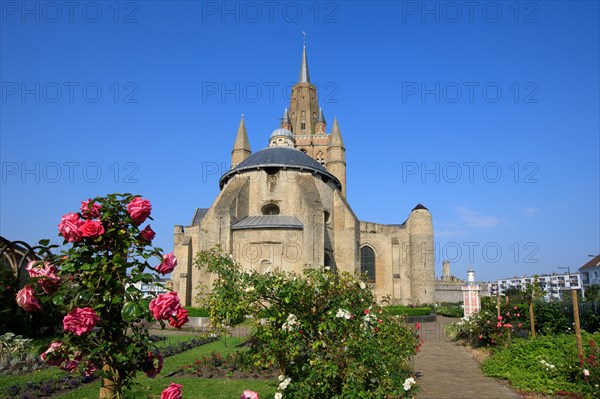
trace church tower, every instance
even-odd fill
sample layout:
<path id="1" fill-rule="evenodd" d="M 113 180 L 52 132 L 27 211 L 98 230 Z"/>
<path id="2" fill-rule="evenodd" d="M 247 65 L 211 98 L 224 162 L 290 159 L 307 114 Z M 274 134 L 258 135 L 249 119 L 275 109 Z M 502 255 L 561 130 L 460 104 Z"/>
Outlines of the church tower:
<path id="1" fill-rule="evenodd" d="M 300 71 L 297 85 L 293 85 L 290 103 L 290 117 L 292 125 L 292 132 L 297 135 L 310 135 L 315 134 L 315 131 L 319 109 L 318 107 L 316 86 L 311 83 L 309 74 L 307 57 L 306 52 L 306 45 L 304 43 Z"/>
<path id="2" fill-rule="evenodd" d="M 247 158 L 251 155 L 251 150 L 248 139 L 245 126 L 243 114 L 240 123 L 232 152 L 231 165 L 231 170 L 235 167 L 241 162 Z"/>

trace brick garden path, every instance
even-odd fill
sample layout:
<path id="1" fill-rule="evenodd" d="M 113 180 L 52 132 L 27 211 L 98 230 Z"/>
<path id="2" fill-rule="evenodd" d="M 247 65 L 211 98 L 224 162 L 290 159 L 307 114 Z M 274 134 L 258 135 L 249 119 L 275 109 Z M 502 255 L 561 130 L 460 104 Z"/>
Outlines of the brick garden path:
<path id="1" fill-rule="evenodd" d="M 443 326 L 456 319 L 438 317 L 436 322 L 426 323 L 421 324 L 421 336 L 426 340 L 420 351 L 414 358 L 414 369 L 418 377 L 417 382 L 422 390 L 416 395 L 417 399 L 509 399 L 522 398 L 504 383 L 498 380 L 483 375 L 477 363 L 464 347 L 456 345 L 445 336 Z"/>

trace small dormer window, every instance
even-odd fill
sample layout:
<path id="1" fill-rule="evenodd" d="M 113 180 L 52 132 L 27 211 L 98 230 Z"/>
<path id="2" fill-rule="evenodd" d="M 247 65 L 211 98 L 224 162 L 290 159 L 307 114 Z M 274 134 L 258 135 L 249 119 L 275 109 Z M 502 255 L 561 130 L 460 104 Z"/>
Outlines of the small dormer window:
<path id="1" fill-rule="evenodd" d="M 280 210 L 278 205 L 273 203 L 267 203 L 261 207 L 261 213 L 264 215 L 278 215 L 280 214 Z"/>

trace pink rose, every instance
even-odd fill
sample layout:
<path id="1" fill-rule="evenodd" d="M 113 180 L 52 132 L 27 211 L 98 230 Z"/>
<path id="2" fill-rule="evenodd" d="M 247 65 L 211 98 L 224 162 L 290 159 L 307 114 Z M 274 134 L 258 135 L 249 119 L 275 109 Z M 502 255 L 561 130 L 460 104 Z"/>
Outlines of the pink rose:
<path id="1" fill-rule="evenodd" d="M 242 394 L 241 398 L 239 399 L 259 399 L 259 397 L 258 393 L 250 390 L 245 390 Z"/>
<path id="2" fill-rule="evenodd" d="M 587 377 L 588 375 L 589 377 L 590 373 L 588 369 L 584 369 L 583 371 L 583 375 Z"/>
<path id="3" fill-rule="evenodd" d="M 43 362 L 46 362 L 48 355 L 52 354 L 53 353 L 59 348 L 63 345 L 62 342 L 52 342 L 46 351 L 41 354 L 40 357 Z M 61 364 L 65 359 L 61 358 L 56 358 L 58 359 L 48 359 L 47 363 L 50 365 L 57 366 Z"/>
<path id="4" fill-rule="evenodd" d="M 63 320 L 63 326 L 65 331 L 69 331 L 79 336 L 92 330 L 101 319 L 99 317 L 93 309 L 88 307 L 84 308 L 77 308 L 68 313 Z"/>
<path id="5" fill-rule="evenodd" d="M 83 223 L 77 214 L 71 212 L 63 216 L 58 226 L 60 235 L 62 235 L 67 241 L 72 242 L 78 242 L 82 239 L 81 235 L 79 231 L 79 226 Z"/>
<path id="6" fill-rule="evenodd" d="M 169 320 L 169 324 L 179 329 L 189 321 L 188 315 L 188 311 L 185 308 L 181 307 L 178 312 L 176 316 L 170 318 Z"/>
<path id="7" fill-rule="evenodd" d="M 164 254 L 163 257 L 163 261 L 156 269 L 158 272 L 162 274 L 166 274 L 172 272 L 177 265 L 177 259 L 174 254 L 174 252 L 170 252 L 172 253 Z"/>
<path id="8" fill-rule="evenodd" d="M 38 261 L 30 261 L 26 267 L 30 277 L 41 277 L 38 281 L 45 293 L 53 293 L 57 290 L 59 285 L 61 281 L 57 274 L 57 268 L 49 262 L 43 262 L 43 266 L 41 266 L 42 262 Z"/>
<path id="9" fill-rule="evenodd" d="M 87 220 L 79 227 L 79 231 L 82 237 L 97 237 L 105 233 L 103 225 L 99 221 L 93 220 Z"/>
<path id="10" fill-rule="evenodd" d="M 171 383 L 161 394 L 161 398 L 159 399 L 182 399 L 182 385 L 173 383 Z"/>
<path id="11" fill-rule="evenodd" d="M 153 240 L 154 239 L 156 234 L 152 229 L 150 225 L 148 225 L 141 231 L 140 232 L 140 237 L 144 240 L 149 242 Z"/>
<path id="12" fill-rule="evenodd" d="M 41 306 L 38 300 L 35 296 L 35 291 L 30 285 L 26 285 L 23 289 L 19 290 L 16 296 L 16 301 L 18 305 L 27 312 L 41 311 Z"/>
<path id="13" fill-rule="evenodd" d="M 152 207 L 149 201 L 145 199 L 139 197 L 135 197 L 128 205 L 128 212 L 132 220 L 138 225 L 144 222 L 151 212 Z"/>
<path id="14" fill-rule="evenodd" d="M 81 206 L 80 211 L 84 219 L 92 219 L 99 218 L 100 216 L 100 209 L 103 207 L 99 204 L 95 203 L 89 203 L 93 200 L 89 199 L 88 201 L 81 201 L 82 205 Z"/>
<path id="15" fill-rule="evenodd" d="M 155 378 L 159 374 L 162 369 L 163 365 L 163 360 L 162 356 L 158 353 L 148 352 L 146 360 L 144 364 L 143 369 L 149 378 Z"/>
<path id="16" fill-rule="evenodd" d="M 160 294 L 154 299 L 150 302 L 149 307 L 153 315 L 156 320 L 167 320 L 174 316 L 176 317 L 182 307 L 176 292 L 170 292 L 166 294 Z"/>

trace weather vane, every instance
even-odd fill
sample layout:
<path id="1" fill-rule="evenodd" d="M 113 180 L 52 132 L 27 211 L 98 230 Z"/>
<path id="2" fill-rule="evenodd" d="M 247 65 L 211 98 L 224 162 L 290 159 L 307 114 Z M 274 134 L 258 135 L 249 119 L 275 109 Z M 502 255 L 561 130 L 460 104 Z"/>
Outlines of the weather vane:
<path id="1" fill-rule="evenodd" d="M 304 45 L 306 45 L 306 32 L 302 31 L 302 33 L 304 37 Z"/>

